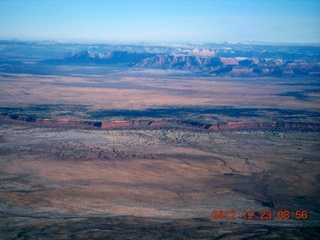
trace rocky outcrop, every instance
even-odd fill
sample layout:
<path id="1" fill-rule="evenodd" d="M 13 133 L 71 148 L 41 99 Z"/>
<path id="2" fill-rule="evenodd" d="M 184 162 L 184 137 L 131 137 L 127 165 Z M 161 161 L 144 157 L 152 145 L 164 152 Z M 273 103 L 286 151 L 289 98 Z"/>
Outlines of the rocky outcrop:
<path id="1" fill-rule="evenodd" d="M 277 127 L 277 123 L 273 122 L 274 123 L 267 123 L 243 122 L 230 122 L 232 123 L 224 124 L 217 124 L 210 127 L 211 130 L 228 130 L 243 129 L 262 128 L 275 128 Z"/>
<path id="2" fill-rule="evenodd" d="M 25 116 L 21 116 L 14 114 L 1 113 L 1 117 L 3 121 L 11 121 L 18 122 L 22 124 L 30 124 L 41 127 L 52 127 L 92 129 L 100 129 L 104 130 L 113 129 L 126 129 L 130 128 L 135 129 L 152 129 L 165 127 L 167 128 L 188 129 L 210 131 L 225 131 L 251 129 L 290 130 L 303 130 L 316 131 L 320 130 L 320 123 L 310 123 L 270 122 L 272 123 L 264 122 L 232 122 L 224 124 L 202 123 L 194 121 L 161 120 L 140 120 L 96 121 L 85 121 L 66 119 L 45 119 Z"/>
<path id="3" fill-rule="evenodd" d="M 144 68 L 155 68 L 168 69 L 189 70 L 198 71 L 214 69 L 214 68 L 222 66 L 223 64 L 219 58 L 211 57 L 196 56 L 178 55 L 158 55 L 153 57 L 148 58 L 136 64 L 135 67 Z"/>
<path id="4" fill-rule="evenodd" d="M 115 121 L 103 122 L 101 128 L 102 129 L 107 129 L 120 128 L 137 127 L 149 126 L 154 122 L 150 121 L 137 120 L 134 120 L 130 121 Z"/>

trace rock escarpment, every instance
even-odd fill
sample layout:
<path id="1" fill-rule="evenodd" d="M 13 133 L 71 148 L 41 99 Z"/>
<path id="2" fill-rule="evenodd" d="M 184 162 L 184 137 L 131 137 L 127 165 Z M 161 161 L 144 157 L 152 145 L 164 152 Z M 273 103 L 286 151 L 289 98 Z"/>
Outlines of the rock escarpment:
<path id="1" fill-rule="evenodd" d="M 90 64 L 115 65 L 139 68 L 168 69 L 191 71 L 192 72 L 210 74 L 220 76 L 249 77 L 270 76 L 280 77 L 283 76 L 304 76 L 308 75 L 313 76 L 320 76 L 320 65 L 317 53 L 312 55 L 308 54 L 285 54 L 284 50 L 279 52 L 266 54 L 257 50 L 251 51 L 225 51 L 220 50 L 212 51 L 207 50 L 211 54 L 202 54 L 204 50 L 200 52 L 165 52 L 167 53 L 124 51 L 113 51 L 104 53 L 87 51 L 69 53 L 64 59 L 53 59 L 45 62 L 52 64 Z"/>
<path id="2" fill-rule="evenodd" d="M 224 124 L 206 123 L 202 123 L 194 121 L 163 120 L 127 120 L 105 121 L 86 121 L 66 119 L 49 119 L 51 118 L 44 119 L 33 117 L 21 116 L 14 114 L 1 113 L 1 117 L 4 122 L 17 122 L 23 124 L 30 124 L 41 127 L 51 127 L 93 129 L 100 129 L 104 130 L 113 129 L 129 129 L 127 128 L 137 129 L 171 128 L 215 131 L 237 130 L 252 129 L 267 129 L 290 130 L 320 130 L 320 123 L 280 122 L 232 122 Z"/>

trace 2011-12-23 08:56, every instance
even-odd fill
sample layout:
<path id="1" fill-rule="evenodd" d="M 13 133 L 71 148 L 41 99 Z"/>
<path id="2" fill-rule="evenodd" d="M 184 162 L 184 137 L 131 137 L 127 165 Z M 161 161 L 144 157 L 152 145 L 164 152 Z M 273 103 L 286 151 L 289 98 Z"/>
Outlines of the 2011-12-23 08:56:
<path id="1" fill-rule="evenodd" d="M 238 219 L 259 220 L 270 220 L 275 218 L 280 219 L 285 219 L 283 220 L 289 219 L 304 220 L 308 218 L 308 214 L 306 210 L 297 210 L 293 211 L 285 210 L 279 210 L 275 211 L 267 210 L 261 210 L 257 211 L 249 210 L 245 210 L 241 212 L 238 213 L 237 211 L 233 210 L 213 210 L 212 213 L 211 219 L 215 220 L 222 219 Z"/>

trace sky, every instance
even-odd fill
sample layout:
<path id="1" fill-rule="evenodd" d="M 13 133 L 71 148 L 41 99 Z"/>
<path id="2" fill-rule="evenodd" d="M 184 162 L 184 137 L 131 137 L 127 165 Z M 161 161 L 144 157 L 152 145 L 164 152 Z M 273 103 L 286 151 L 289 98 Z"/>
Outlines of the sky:
<path id="1" fill-rule="evenodd" d="M 197 42 L 202 43 L 233 41 L 257 41 L 275 43 L 320 43 L 320 0 L 158 0 L 26 0 L 0 0 L 0 39 L 37 40 L 51 40 L 112 43 L 136 43 L 140 42 L 157 43 L 178 43 Z"/>

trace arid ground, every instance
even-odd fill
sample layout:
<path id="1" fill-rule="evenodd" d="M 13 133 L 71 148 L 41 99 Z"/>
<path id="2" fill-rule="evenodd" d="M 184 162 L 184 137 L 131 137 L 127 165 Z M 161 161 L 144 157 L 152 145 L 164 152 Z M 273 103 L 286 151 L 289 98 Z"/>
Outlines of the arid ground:
<path id="1" fill-rule="evenodd" d="M 69 67 L 65 66 L 58 75 L 4 74 L 0 75 L 0 239 L 315 239 L 320 233 L 320 183 L 320 124 L 319 115 L 320 111 L 319 78 L 234 78 L 188 75 L 181 72 L 175 75 L 164 71 L 117 69 L 103 70 L 81 67 L 70 75 Z M 225 218 L 215 220 L 214 210 L 224 211 Z"/>

